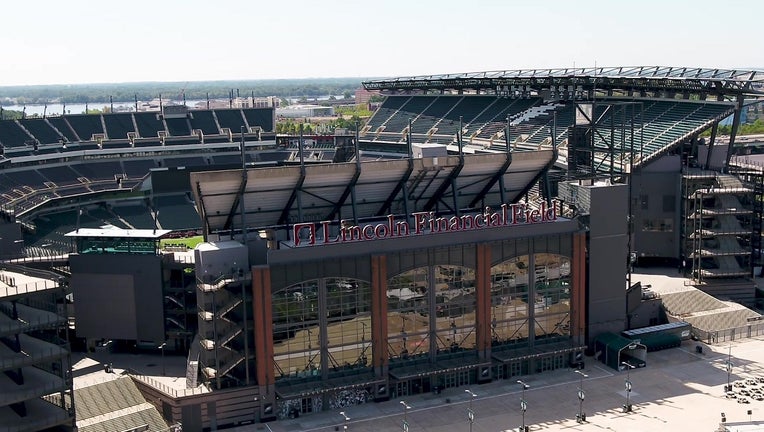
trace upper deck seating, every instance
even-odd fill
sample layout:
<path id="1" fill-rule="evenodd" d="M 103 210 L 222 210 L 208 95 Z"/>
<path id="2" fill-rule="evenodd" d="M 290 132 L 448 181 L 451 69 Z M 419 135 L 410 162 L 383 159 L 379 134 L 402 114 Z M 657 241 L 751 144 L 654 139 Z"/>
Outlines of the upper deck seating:
<path id="1" fill-rule="evenodd" d="M 59 186 L 63 186 L 75 184 L 81 184 L 78 180 L 79 175 L 73 171 L 69 166 L 56 166 L 52 167 L 43 167 L 36 169 L 43 177 Z"/>
<path id="2" fill-rule="evenodd" d="M 38 118 L 20 119 L 21 124 L 42 144 L 48 144 L 57 143 L 60 141 L 61 137 L 49 124 L 46 119 Z"/>
<path id="3" fill-rule="evenodd" d="M 265 132 L 271 132 L 275 131 L 274 120 L 274 110 L 271 108 L 250 108 L 244 109 L 242 111 L 250 127 L 260 126 Z"/>
<path id="4" fill-rule="evenodd" d="M 25 146 L 27 142 L 28 142 L 34 139 L 24 131 L 15 120 L 0 120 L 0 144 L 1 144 L 7 147 L 21 147 Z"/>
<path id="5" fill-rule="evenodd" d="M 28 169 L 29 170 L 17 171 L 10 173 L 6 173 L 7 176 L 12 179 L 15 183 L 21 187 L 30 187 L 33 189 L 43 189 L 48 187 L 44 184 L 47 180 L 39 174 L 36 170 Z"/>
<path id="6" fill-rule="evenodd" d="M 459 118 L 462 122 L 462 128 L 469 124 L 495 100 L 493 97 L 473 97 L 467 96 L 461 98 L 457 104 L 448 112 L 443 116 L 442 120 L 435 124 L 436 129 L 435 135 L 455 136 L 459 128 Z"/>
<path id="7" fill-rule="evenodd" d="M 385 125 L 385 132 L 401 132 L 407 128 L 409 119 L 413 119 L 423 112 L 428 107 L 434 102 L 437 97 L 431 96 L 412 96 L 398 111 L 397 113 L 390 117 Z"/>
<path id="8" fill-rule="evenodd" d="M 218 135 L 220 132 L 211 111 L 205 110 L 193 110 L 189 112 L 191 117 L 190 120 L 192 129 L 200 129 L 206 135 Z"/>
<path id="9" fill-rule="evenodd" d="M 71 142 L 77 141 L 77 138 L 65 117 L 61 116 L 62 117 L 51 117 L 47 118 L 48 122 L 65 137 Z"/>
<path id="10" fill-rule="evenodd" d="M 140 137 L 145 138 L 154 138 L 159 136 L 159 131 L 165 131 L 164 126 L 158 118 L 158 112 L 141 112 L 139 113 L 134 113 L 134 117 L 137 125 Z"/>
<path id="11" fill-rule="evenodd" d="M 462 99 L 458 97 L 442 96 L 440 97 L 436 97 L 429 106 L 416 117 L 412 124 L 412 133 L 417 133 L 422 134 L 426 133 L 432 129 L 438 121 L 454 108 L 455 104 Z"/>
<path id="12" fill-rule="evenodd" d="M 239 133 L 242 126 L 246 126 L 240 109 L 216 109 L 214 111 L 219 123 L 222 128 L 229 128 L 232 133 Z"/>
<path id="13" fill-rule="evenodd" d="M 83 114 L 79 115 L 69 115 L 64 116 L 82 141 L 91 141 L 94 134 L 104 134 L 104 132 L 101 120 L 101 115 L 94 115 Z"/>
<path id="14" fill-rule="evenodd" d="M 133 117 L 131 113 L 117 113 L 113 114 L 104 114 L 103 116 L 107 131 L 108 139 L 128 139 L 128 132 L 135 132 L 135 127 L 133 123 Z"/>
<path id="15" fill-rule="evenodd" d="M 497 98 L 497 101 L 491 105 L 469 124 L 465 133 L 466 137 L 474 134 L 478 137 L 488 139 L 496 132 L 506 127 L 508 117 L 512 117 L 521 113 L 541 103 L 541 98 L 513 99 Z"/>
<path id="16" fill-rule="evenodd" d="M 187 118 L 166 118 L 165 121 L 167 125 L 167 130 L 171 136 L 187 136 L 191 135 L 191 131 L 189 127 L 189 123 Z"/>
<path id="17" fill-rule="evenodd" d="M 387 121 L 395 112 L 394 110 L 388 108 L 383 105 L 373 113 L 372 117 L 368 120 L 366 125 L 368 128 L 369 132 L 373 133 Z"/>

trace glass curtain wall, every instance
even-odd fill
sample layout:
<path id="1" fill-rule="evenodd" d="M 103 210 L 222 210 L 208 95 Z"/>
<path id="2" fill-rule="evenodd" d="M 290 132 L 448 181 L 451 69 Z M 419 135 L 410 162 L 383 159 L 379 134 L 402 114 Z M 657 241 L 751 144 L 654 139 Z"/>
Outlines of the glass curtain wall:
<path id="1" fill-rule="evenodd" d="M 430 294 L 429 284 L 430 276 L 429 267 L 420 267 L 403 273 L 390 279 L 387 292 L 388 308 L 388 348 L 389 356 L 392 362 L 426 358 L 430 348 L 429 338 Z"/>
<path id="2" fill-rule="evenodd" d="M 521 346 L 529 344 L 531 331 L 537 343 L 570 340 L 570 259 L 565 256 L 549 253 L 539 253 L 533 255 L 533 269 L 529 268 L 530 262 L 528 255 L 511 258 L 491 268 L 491 304 L 492 314 L 491 323 L 492 345 L 497 346 Z"/>
<path id="3" fill-rule="evenodd" d="M 435 331 L 438 357 L 447 356 L 451 353 L 475 349 L 476 344 L 475 325 L 476 321 L 475 312 L 476 301 L 475 292 L 475 273 L 473 269 L 457 266 L 435 266 L 435 290 L 436 326 Z"/>
<path id="4" fill-rule="evenodd" d="M 509 259 L 491 268 L 491 327 L 492 345 L 514 345 L 527 343 L 529 333 L 528 280 L 528 274 L 527 269 L 528 255 Z"/>
<path id="5" fill-rule="evenodd" d="M 535 291 L 534 310 L 535 337 L 537 343 L 552 342 L 563 340 L 569 340 L 570 334 L 570 296 L 571 266 L 570 259 L 560 255 L 543 253 L 535 255 L 534 264 Z"/>
<path id="6" fill-rule="evenodd" d="M 355 369 L 369 367 L 371 357 L 370 286 L 367 282 L 344 278 L 324 278 L 307 281 L 287 287 L 272 294 L 274 341 L 274 366 L 277 379 L 300 379 L 321 378 L 324 367 L 328 374 Z"/>
<path id="7" fill-rule="evenodd" d="M 328 366 L 330 373 L 370 367 L 372 355 L 371 334 L 371 292 L 369 283 L 355 280 L 331 278 L 326 280 L 327 312 L 327 338 Z"/>
<path id="8" fill-rule="evenodd" d="M 473 269 L 459 266 L 437 265 L 412 269 L 390 279 L 388 283 L 388 352 L 391 363 L 424 361 L 429 358 L 430 351 L 434 349 L 437 356 L 449 356 L 455 352 L 474 349 L 476 340 L 475 331 L 475 273 Z"/>

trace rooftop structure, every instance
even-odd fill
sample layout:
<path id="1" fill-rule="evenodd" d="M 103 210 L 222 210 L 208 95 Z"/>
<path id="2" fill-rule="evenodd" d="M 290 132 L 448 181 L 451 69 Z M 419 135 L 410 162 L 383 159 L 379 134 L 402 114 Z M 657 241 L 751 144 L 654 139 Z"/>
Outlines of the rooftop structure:
<path id="1" fill-rule="evenodd" d="M 9 432 L 33 431 L 60 426 L 74 426 L 74 403 L 72 391 L 71 361 L 68 340 L 60 338 L 66 334 L 68 321 L 65 313 L 64 288 L 52 274 L 20 268 L 12 271 L 7 268 L 0 268 L 0 340 L 0 389 L 0 425 Z"/>

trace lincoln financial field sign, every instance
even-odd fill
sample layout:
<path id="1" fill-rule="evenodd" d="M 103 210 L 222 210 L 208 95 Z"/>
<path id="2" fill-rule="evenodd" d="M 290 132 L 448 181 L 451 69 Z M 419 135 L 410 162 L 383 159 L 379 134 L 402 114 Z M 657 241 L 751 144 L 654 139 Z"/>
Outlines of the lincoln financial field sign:
<path id="1" fill-rule="evenodd" d="M 534 207 L 522 203 L 502 204 L 496 211 L 487 206 L 481 213 L 473 213 L 456 216 L 437 217 L 434 212 L 416 212 L 411 214 L 411 218 L 402 220 L 394 215 L 388 215 L 385 222 L 356 225 L 347 220 L 298 223 L 293 225 L 294 246 L 308 246 L 377 240 L 443 233 L 472 231 L 499 227 L 545 223 L 557 221 L 559 202 L 553 200 L 550 206 L 545 201 Z"/>

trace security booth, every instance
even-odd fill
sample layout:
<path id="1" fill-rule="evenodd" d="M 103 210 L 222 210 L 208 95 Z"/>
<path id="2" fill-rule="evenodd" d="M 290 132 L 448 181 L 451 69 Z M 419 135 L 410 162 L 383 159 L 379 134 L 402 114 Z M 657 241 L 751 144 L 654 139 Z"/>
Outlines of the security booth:
<path id="1" fill-rule="evenodd" d="M 637 340 L 631 340 L 619 335 L 612 333 L 603 333 L 595 338 L 594 344 L 595 350 L 595 357 L 607 365 L 616 370 L 622 370 L 624 361 L 634 367 L 646 367 L 647 347 Z"/>

